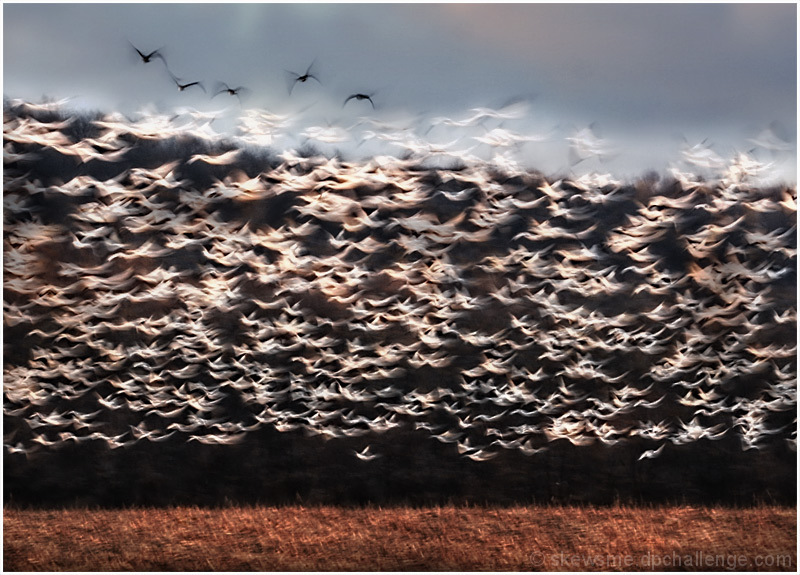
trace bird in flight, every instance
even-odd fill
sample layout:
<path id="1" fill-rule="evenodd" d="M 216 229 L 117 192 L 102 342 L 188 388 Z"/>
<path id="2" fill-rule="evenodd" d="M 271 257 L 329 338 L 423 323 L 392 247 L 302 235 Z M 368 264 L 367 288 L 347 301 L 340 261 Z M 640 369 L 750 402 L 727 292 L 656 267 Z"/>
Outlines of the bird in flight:
<path id="1" fill-rule="evenodd" d="M 153 58 L 160 58 L 166 67 L 166 61 L 164 57 L 159 50 L 155 50 L 147 54 L 144 53 L 137 48 L 129 41 L 131 45 L 138 54 L 144 63 L 150 63 Z"/>
<path id="2" fill-rule="evenodd" d="M 356 93 L 349 96 L 344 102 L 343 107 L 352 99 L 361 100 L 367 100 L 372 104 L 373 110 L 375 107 L 374 103 L 372 100 L 370 95 L 360 93 Z"/>
<path id="3" fill-rule="evenodd" d="M 597 134 L 596 123 L 592 123 L 590 126 L 579 131 L 572 136 L 566 138 L 570 143 L 569 154 L 571 166 L 573 166 L 589 158 L 594 157 L 599 158 L 601 162 L 611 158 L 615 155 L 609 144 L 608 140 L 601 137 Z"/>
<path id="4" fill-rule="evenodd" d="M 353 449 L 353 453 L 360 459 L 364 461 L 371 461 L 377 458 L 381 457 L 381 454 L 373 453 L 371 450 L 371 446 L 368 446 L 359 452 L 354 450 Z"/>
<path id="5" fill-rule="evenodd" d="M 169 69 L 168 71 L 171 77 L 177 86 L 178 90 L 182 92 L 189 88 L 193 86 L 197 86 L 205 92 L 206 90 L 202 83 L 198 81 L 186 83 L 182 83 L 182 80 L 174 75 Z"/>
<path id="6" fill-rule="evenodd" d="M 248 88 L 241 86 L 234 88 L 230 88 L 226 83 L 222 82 L 218 82 L 213 98 L 222 93 L 227 93 L 232 96 L 237 96 L 241 103 L 241 96 L 248 92 Z"/>
<path id="7" fill-rule="evenodd" d="M 665 444 L 662 444 L 659 448 L 652 450 L 648 450 L 642 453 L 638 459 L 640 461 L 644 459 L 651 459 L 655 458 L 659 456 L 663 450 Z"/>
<path id="8" fill-rule="evenodd" d="M 313 79 L 321 84 L 321 81 L 315 76 L 311 73 L 311 69 L 316 61 L 312 61 L 312 63 L 308 67 L 305 73 L 301 75 L 295 73 L 287 70 L 288 73 L 293 77 L 292 80 L 293 80 L 290 86 L 289 93 L 291 94 L 292 91 L 297 82 L 306 83 L 309 79 Z"/>

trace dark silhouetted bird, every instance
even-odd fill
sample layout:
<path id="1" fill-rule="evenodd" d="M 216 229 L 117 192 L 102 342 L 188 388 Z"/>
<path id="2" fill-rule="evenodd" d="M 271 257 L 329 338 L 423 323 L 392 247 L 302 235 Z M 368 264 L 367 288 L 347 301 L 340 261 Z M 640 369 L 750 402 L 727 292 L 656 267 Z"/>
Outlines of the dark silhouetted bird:
<path id="1" fill-rule="evenodd" d="M 374 110 L 375 106 L 371 98 L 371 95 L 362 94 L 358 92 L 357 94 L 353 94 L 348 97 L 344 102 L 343 107 L 352 99 L 361 100 L 368 100 L 371 104 Z"/>
<path id="2" fill-rule="evenodd" d="M 292 77 L 290 78 L 291 82 L 289 89 L 290 95 L 292 91 L 297 82 L 305 83 L 309 79 L 313 79 L 321 84 L 321 81 L 315 76 L 311 73 L 311 69 L 313 66 L 315 61 L 312 61 L 304 74 L 300 75 L 293 72 L 287 70 L 287 72 Z"/>
<path id="3" fill-rule="evenodd" d="M 230 88 L 226 83 L 222 82 L 218 82 L 216 85 L 215 92 L 212 98 L 216 97 L 217 95 L 228 92 L 227 93 L 232 96 L 237 96 L 241 103 L 241 96 L 249 92 L 249 91 L 246 87 L 242 86 L 235 88 Z"/>
<path id="4" fill-rule="evenodd" d="M 166 67 L 166 61 L 164 57 L 161 53 L 161 49 L 155 50 L 147 54 L 144 53 L 137 48 L 133 44 L 129 42 L 134 49 L 138 54 L 144 63 L 150 63 L 153 58 L 160 58 Z"/>
<path id="5" fill-rule="evenodd" d="M 182 80 L 174 75 L 169 69 L 168 71 L 171 77 L 177 86 L 178 90 L 182 92 L 189 88 L 193 86 L 197 86 L 205 92 L 207 92 L 201 81 L 197 81 L 186 83 L 182 83 Z"/>

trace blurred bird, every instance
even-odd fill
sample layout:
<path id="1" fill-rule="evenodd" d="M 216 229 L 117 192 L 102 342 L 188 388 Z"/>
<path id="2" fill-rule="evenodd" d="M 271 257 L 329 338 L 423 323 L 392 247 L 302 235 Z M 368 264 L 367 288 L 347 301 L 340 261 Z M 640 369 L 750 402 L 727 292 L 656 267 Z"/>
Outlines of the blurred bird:
<path id="1" fill-rule="evenodd" d="M 369 100 L 374 110 L 375 106 L 373 100 L 371 99 L 371 95 L 367 95 L 362 93 L 356 93 L 348 96 L 344 102 L 343 107 L 352 99 L 361 100 Z"/>
<path id="2" fill-rule="evenodd" d="M 142 60 L 143 63 L 150 63 L 153 58 L 160 58 L 166 67 L 166 61 L 164 57 L 161 53 L 161 49 L 155 50 L 147 54 L 144 53 L 134 46 L 133 44 L 129 42 L 134 49 L 138 54 Z"/>
<path id="3" fill-rule="evenodd" d="M 287 70 L 286 72 L 292 76 L 292 80 L 291 84 L 289 88 L 289 93 L 291 94 L 293 89 L 297 82 L 305 83 L 308 79 L 313 79 L 321 84 L 321 81 L 315 76 L 311 73 L 311 69 L 313 66 L 315 61 L 313 61 L 308 67 L 305 73 L 301 75 L 295 73 Z"/>
<path id="4" fill-rule="evenodd" d="M 662 444 L 660 447 L 654 450 L 648 450 L 642 453 L 638 459 L 638 461 L 645 459 L 651 459 L 655 458 L 659 456 L 663 450 L 666 444 Z"/>
<path id="5" fill-rule="evenodd" d="M 522 443 L 518 448 L 524 455 L 529 456 L 534 455 L 538 453 L 546 451 L 548 448 L 545 446 L 536 448 L 531 445 L 531 440 L 529 439 Z"/>
<path id="6" fill-rule="evenodd" d="M 244 440 L 246 433 L 241 433 L 239 434 L 233 434 L 229 435 L 225 434 L 216 434 L 194 435 L 190 436 L 188 441 L 197 441 L 200 443 L 208 445 L 228 445 L 237 444 Z"/>
<path id="7" fill-rule="evenodd" d="M 221 94 L 226 93 L 232 96 L 237 96 L 241 102 L 241 97 L 249 93 L 249 89 L 243 86 L 241 86 L 234 88 L 230 88 L 226 83 L 219 81 L 216 85 L 215 90 L 215 94 L 211 97 L 213 98 Z"/>
<path id="8" fill-rule="evenodd" d="M 708 138 L 695 145 L 691 145 L 684 139 L 685 143 L 681 151 L 681 154 L 684 162 L 697 167 L 716 170 L 724 167 L 724 161 L 716 152 L 712 150 L 712 144 L 707 144 Z"/>
<path id="9" fill-rule="evenodd" d="M 25 455 L 27 457 L 32 450 L 32 449 L 26 447 L 20 442 L 18 442 L 15 447 L 9 444 L 4 444 L 5 449 L 8 454 L 13 454 L 17 453 Z"/>
<path id="10" fill-rule="evenodd" d="M 748 140 L 758 148 L 762 148 L 774 154 L 791 152 L 793 148 L 786 130 L 779 121 L 773 121 L 755 137 Z"/>
<path id="11" fill-rule="evenodd" d="M 233 163 L 240 153 L 240 149 L 233 149 L 215 156 L 204 154 L 195 154 L 185 163 L 190 164 L 199 161 L 213 165 L 227 165 Z"/>
<path id="12" fill-rule="evenodd" d="M 491 118 L 504 120 L 509 119 L 518 119 L 524 116 L 528 111 L 530 104 L 529 99 L 517 98 L 513 98 L 507 102 L 498 110 L 485 107 L 472 108 L 470 111 L 472 115 L 462 120 L 453 120 L 448 118 L 440 117 L 432 118 L 430 127 L 425 133 L 427 134 L 434 126 L 442 124 L 457 127 L 463 127 L 472 126 L 482 122 L 485 118 Z"/>
<path id="13" fill-rule="evenodd" d="M 463 455 L 473 460 L 473 461 L 482 462 L 492 459 L 499 454 L 496 452 L 492 452 L 485 450 L 478 450 L 473 452 L 465 453 Z"/>
<path id="14" fill-rule="evenodd" d="M 179 91 L 182 92 L 189 88 L 193 86 L 197 86 L 201 89 L 206 93 L 206 89 L 200 81 L 196 81 L 187 83 L 182 83 L 182 80 L 174 75 L 171 71 L 167 70 L 173 80 L 177 86 Z"/>
<path id="15" fill-rule="evenodd" d="M 360 459 L 364 461 L 371 461 L 381 457 L 381 454 L 373 453 L 371 450 L 371 446 L 367 446 L 360 452 L 353 450 L 353 453 Z"/>
<path id="16" fill-rule="evenodd" d="M 578 131 L 572 136 L 565 138 L 570 144 L 569 152 L 570 162 L 572 166 L 590 158 L 596 157 L 602 162 L 612 157 L 614 153 L 611 148 L 607 139 L 602 138 L 598 134 L 596 123 L 593 123 L 588 127 Z"/>
<path id="17" fill-rule="evenodd" d="M 778 204 L 782 207 L 788 211 L 793 212 L 797 212 L 797 203 L 796 198 L 792 194 L 785 190 L 782 195 L 782 200 Z"/>

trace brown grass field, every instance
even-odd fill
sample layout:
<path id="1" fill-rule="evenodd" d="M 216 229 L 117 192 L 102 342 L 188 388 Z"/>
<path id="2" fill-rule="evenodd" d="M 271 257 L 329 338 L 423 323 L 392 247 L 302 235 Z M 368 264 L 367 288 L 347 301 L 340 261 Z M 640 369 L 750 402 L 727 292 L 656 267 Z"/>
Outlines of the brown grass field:
<path id="1" fill-rule="evenodd" d="M 797 513 L 794 507 L 764 506 L 748 508 L 670 506 L 654 507 L 443 507 L 421 508 L 254 507 L 99 510 L 74 509 L 52 510 L 4 509 L 3 568 L 7 571 L 140 571 L 157 570 L 296 571 L 367 571 L 452 571 L 797 571 Z"/>

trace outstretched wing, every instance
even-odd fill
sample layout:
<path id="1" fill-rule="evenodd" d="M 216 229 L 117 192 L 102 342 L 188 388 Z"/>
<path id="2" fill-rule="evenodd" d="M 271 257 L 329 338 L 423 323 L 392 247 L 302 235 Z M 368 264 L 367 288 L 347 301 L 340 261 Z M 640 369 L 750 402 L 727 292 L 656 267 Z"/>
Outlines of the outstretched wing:
<path id="1" fill-rule="evenodd" d="M 285 74 L 286 81 L 289 94 L 291 95 L 294 86 L 302 75 L 298 74 L 288 70 L 284 70 Z"/>
<path id="2" fill-rule="evenodd" d="M 305 73 L 305 75 L 310 77 L 310 73 L 313 66 L 316 60 L 316 57 L 308 67 Z"/>
<path id="3" fill-rule="evenodd" d="M 137 48 L 131 44 L 136 52 L 137 52 L 142 59 L 143 60 L 147 59 L 146 58 L 145 54 L 144 54 Z"/>
<path id="4" fill-rule="evenodd" d="M 221 81 L 217 81 L 214 86 L 214 92 L 215 92 L 212 98 L 217 96 L 218 95 L 223 93 L 228 92 L 229 88 L 227 84 Z"/>
<path id="5" fill-rule="evenodd" d="M 201 81 L 195 81 L 190 83 L 182 84 L 178 83 L 178 86 L 181 91 L 185 90 L 193 86 L 197 86 L 205 92 L 207 91 Z"/>
<path id="6" fill-rule="evenodd" d="M 153 58 L 160 58 L 165 65 L 166 65 L 166 60 L 159 50 L 155 50 L 145 57 L 149 60 Z"/>

